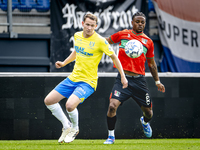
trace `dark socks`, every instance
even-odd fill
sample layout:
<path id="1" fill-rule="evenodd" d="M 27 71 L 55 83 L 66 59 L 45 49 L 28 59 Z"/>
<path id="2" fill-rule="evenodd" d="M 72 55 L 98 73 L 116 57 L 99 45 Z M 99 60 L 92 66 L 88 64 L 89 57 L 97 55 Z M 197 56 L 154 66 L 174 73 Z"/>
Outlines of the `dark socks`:
<path id="1" fill-rule="evenodd" d="M 111 118 L 107 116 L 107 120 L 108 130 L 114 130 L 115 129 L 115 125 L 117 117 L 115 116 Z"/>

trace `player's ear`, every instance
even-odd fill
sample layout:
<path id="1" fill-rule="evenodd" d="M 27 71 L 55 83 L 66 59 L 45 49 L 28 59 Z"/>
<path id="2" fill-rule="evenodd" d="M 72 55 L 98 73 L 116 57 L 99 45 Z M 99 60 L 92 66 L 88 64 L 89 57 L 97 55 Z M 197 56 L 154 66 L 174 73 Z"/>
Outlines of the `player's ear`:
<path id="1" fill-rule="evenodd" d="M 131 23 L 133 27 L 134 24 L 134 21 L 132 19 Z"/>
<path id="2" fill-rule="evenodd" d="M 82 26 L 84 26 L 84 21 L 82 21 Z"/>

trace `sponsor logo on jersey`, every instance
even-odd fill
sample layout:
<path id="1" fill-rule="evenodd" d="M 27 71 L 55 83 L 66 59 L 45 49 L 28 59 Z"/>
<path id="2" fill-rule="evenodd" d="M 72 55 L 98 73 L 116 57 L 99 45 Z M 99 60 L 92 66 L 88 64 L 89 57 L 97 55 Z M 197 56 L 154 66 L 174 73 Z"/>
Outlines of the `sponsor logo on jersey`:
<path id="1" fill-rule="evenodd" d="M 121 41 L 121 45 L 119 47 L 124 49 L 126 44 L 129 40 L 123 39 Z"/>
<path id="2" fill-rule="evenodd" d="M 78 38 L 75 40 L 82 41 L 82 39 L 78 39 Z"/>
<path id="3" fill-rule="evenodd" d="M 121 93 L 119 91 L 115 90 L 114 93 L 115 96 L 118 97 L 119 97 Z"/>
<path id="4" fill-rule="evenodd" d="M 142 38 L 142 43 L 147 44 L 147 39 Z"/>
<path id="5" fill-rule="evenodd" d="M 94 47 L 95 43 L 96 42 L 90 42 L 89 45 L 90 47 Z"/>
<path id="6" fill-rule="evenodd" d="M 78 46 L 76 46 L 74 47 L 77 53 L 84 56 L 89 56 L 87 57 L 93 56 L 93 53 L 89 53 L 84 51 L 86 49 Z"/>

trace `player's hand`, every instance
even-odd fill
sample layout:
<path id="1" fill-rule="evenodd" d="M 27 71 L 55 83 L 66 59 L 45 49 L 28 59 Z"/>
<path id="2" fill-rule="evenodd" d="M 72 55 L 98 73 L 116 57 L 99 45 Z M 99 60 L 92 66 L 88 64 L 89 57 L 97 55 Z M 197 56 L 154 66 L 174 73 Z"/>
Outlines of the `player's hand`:
<path id="1" fill-rule="evenodd" d="M 121 82 L 123 86 L 123 89 L 128 87 L 128 79 L 127 81 L 126 77 L 122 78 L 121 77 Z"/>
<path id="2" fill-rule="evenodd" d="M 158 91 L 163 92 L 164 94 L 165 90 L 165 86 L 161 83 L 160 84 L 156 84 L 157 88 L 158 86 Z"/>
<path id="3" fill-rule="evenodd" d="M 64 63 L 60 61 L 57 61 L 55 64 L 56 68 L 60 68 L 64 66 Z"/>

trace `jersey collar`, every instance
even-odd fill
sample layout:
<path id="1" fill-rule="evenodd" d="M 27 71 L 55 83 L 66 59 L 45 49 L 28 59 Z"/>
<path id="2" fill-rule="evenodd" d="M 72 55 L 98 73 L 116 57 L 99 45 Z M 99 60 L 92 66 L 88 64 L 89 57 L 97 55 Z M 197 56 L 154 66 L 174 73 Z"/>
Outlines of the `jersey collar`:
<path id="1" fill-rule="evenodd" d="M 132 30 L 132 33 L 138 36 L 143 34 L 143 32 L 137 33 L 136 32 Z"/>

